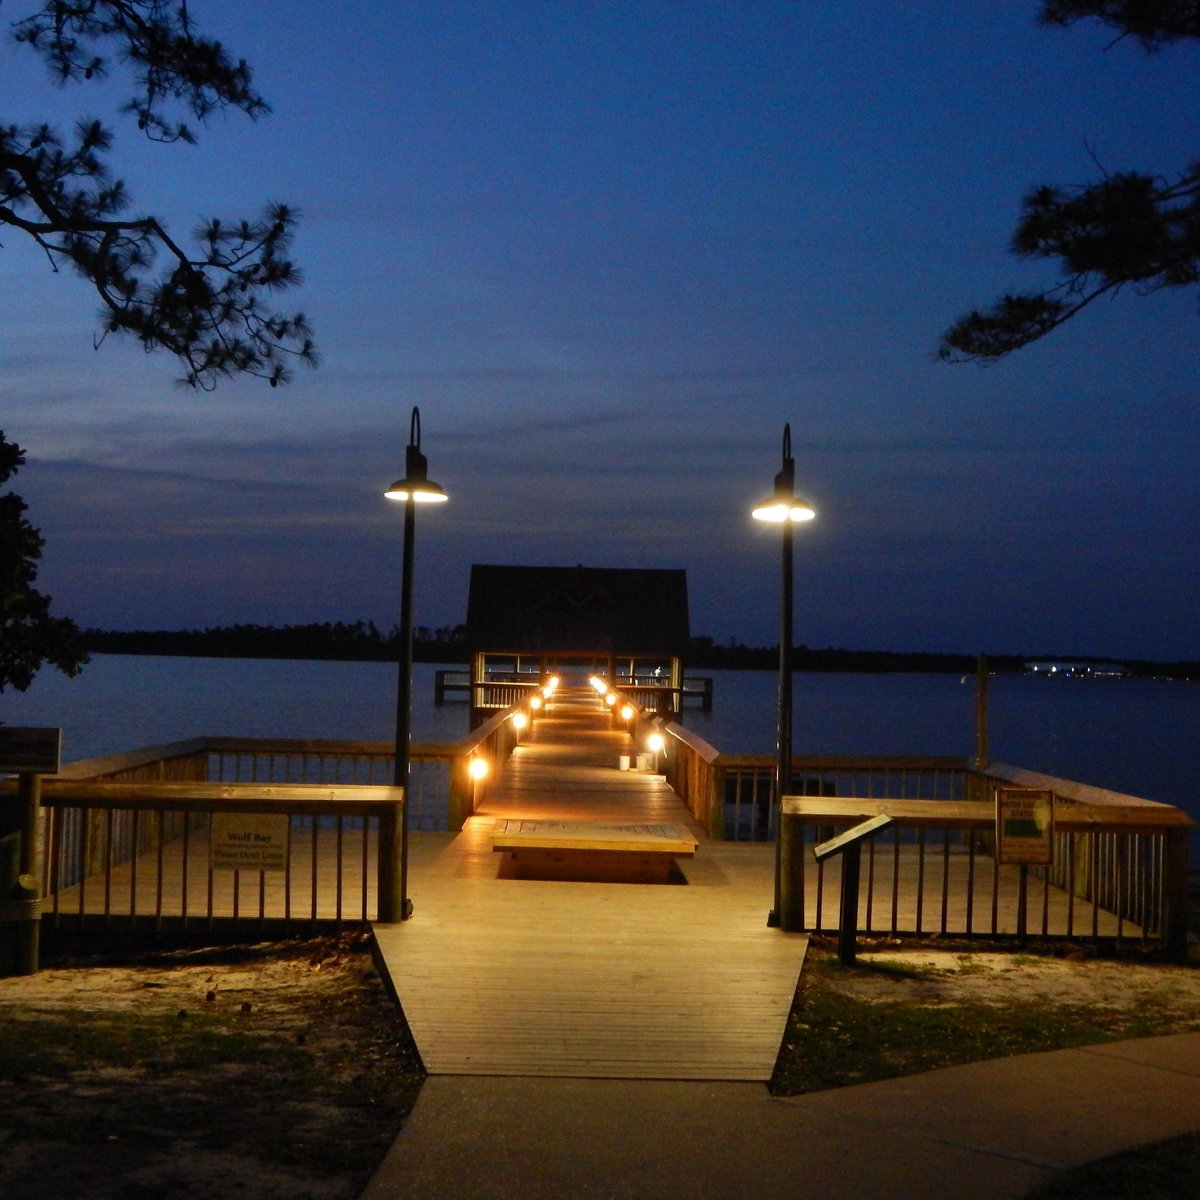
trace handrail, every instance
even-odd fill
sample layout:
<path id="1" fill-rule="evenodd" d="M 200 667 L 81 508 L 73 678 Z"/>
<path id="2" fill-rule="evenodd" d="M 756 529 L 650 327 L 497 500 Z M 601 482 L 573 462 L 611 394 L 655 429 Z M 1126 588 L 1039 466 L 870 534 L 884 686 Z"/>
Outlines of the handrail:
<path id="1" fill-rule="evenodd" d="M 1030 867 L 1040 877 L 1043 895 L 1042 934 L 1052 934 L 1049 916 L 1050 888 L 1061 888 L 1066 897 L 1065 937 L 1078 937 L 1074 902 L 1077 897 L 1091 906 L 1090 937 L 1100 936 L 1100 909 L 1112 914 L 1118 938 L 1126 924 L 1140 927 L 1140 937 L 1158 936 L 1170 955 L 1186 955 L 1188 898 L 1187 857 L 1189 832 L 1195 823 L 1181 810 L 1151 801 L 1117 803 L 1115 793 L 1041 775 L 1050 785 L 1063 784 L 1073 793 L 1054 809 L 1055 861 L 1048 867 Z M 806 831 L 824 841 L 830 829 L 848 826 L 880 814 L 892 818 L 895 831 L 890 865 L 891 930 L 899 933 L 895 900 L 902 863 L 901 842 L 908 844 L 917 870 L 915 932 L 923 932 L 922 904 L 933 879 L 927 876 L 926 842 L 930 831 L 942 831 L 940 902 L 939 934 L 958 932 L 977 936 L 972 907 L 984 865 L 991 874 L 991 935 L 996 934 L 1002 868 L 992 860 L 991 843 L 995 828 L 995 803 L 986 800 L 922 801 L 877 798 L 784 796 L 780 852 L 781 927 L 789 930 L 808 929 L 806 879 Z M 966 860 L 964 928 L 953 927 L 948 915 L 954 838 Z M 822 867 L 817 866 L 815 927 L 821 927 Z M 1024 868 L 1012 880 L 1023 900 L 1027 888 Z M 868 882 L 868 924 L 870 928 L 873 884 Z M 1017 772 L 1023 779 L 1034 773 Z"/>

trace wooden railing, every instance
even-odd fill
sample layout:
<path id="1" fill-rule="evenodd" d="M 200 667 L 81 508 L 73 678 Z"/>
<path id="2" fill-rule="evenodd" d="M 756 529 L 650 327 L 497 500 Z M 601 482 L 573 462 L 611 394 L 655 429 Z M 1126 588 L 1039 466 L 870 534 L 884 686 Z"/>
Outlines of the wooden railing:
<path id="1" fill-rule="evenodd" d="M 42 781 L 42 909 L 57 923 L 179 923 L 364 921 L 390 912 L 395 899 L 394 836 L 402 795 L 390 786 L 393 764 L 391 743 L 213 737 L 193 739 L 68 765 Z M 825 930 L 837 919 L 836 867 L 810 863 L 811 845 L 875 812 L 894 814 L 894 830 L 869 845 L 863 881 L 865 924 L 871 931 L 1153 938 L 1178 952 L 1186 933 L 1188 817 L 1172 807 L 996 764 L 981 773 L 965 760 L 943 757 L 795 756 L 791 795 L 785 798 L 781 850 L 790 846 L 780 881 L 792 927 Z M 626 719 L 623 695 L 611 718 L 628 728 L 639 752 L 655 732 L 665 739 L 656 764 L 711 839 L 774 840 L 779 809 L 773 802 L 773 755 L 724 755 L 688 730 L 638 705 Z M 411 829 L 460 829 L 521 737 L 518 720 L 537 721 L 527 690 L 522 703 L 497 714 L 458 743 L 413 744 L 408 820 Z M 994 789 L 1004 786 L 1049 788 L 1056 797 L 1055 856 L 1050 868 L 1014 872 L 993 862 Z M 214 812 L 286 814 L 293 849 L 282 872 L 213 870 L 209 857 Z M 1014 903 L 1031 916 L 1020 930 L 1013 923 Z M 0 781 L 0 797 L 15 793 L 15 781 Z M 899 897 L 913 897 L 906 912 Z"/>
<path id="2" fill-rule="evenodd" d="M 1153 940 L 1179 956 L 1187 943 L 1189 817 L 1174 807 L 1000 764 L 978 772 L 971 761 L 950 757 L 797 756 L 792 761 L 792 795 L 785 798 L 784 815 L 802 826 L 802 839 L 785 827 L 783 846 L 792 846 L 780 889 L 789 890 L 791 928 L 829 931 L 839 921 L 838 866 L 812 863 L 812 846 L 881 811 L 896 814 L 894 829 L 869 843 L 862 886 L 866 928 L 875 931 Z M 653 725 L 667 739 L 661 766 L 668 781 L 712 839 L 774 841 L 779 810 L 774 803 L 774 756 L 724 754 L 680 726 L 639 715 L 638 737 Z M 1000 786 L 1045 789 L 1054 792 L 1056 818 L 1053 863 L 1024 871 L 994 864 L 995 792 Z M 913 897 L 905 912 L 900 896 Z"/>
<path id="3" fill-rule="evenodd" d="M 291 930 L 301 923 L 341 925 L 376 918 L 398 920 L 397 868 L 403 791 L 386 785 L 284 785 L 153 780 L 145 782 L 73 781 L 52 777 L 42 781 L 42 846 L 43 914 L 54 929 L 218 928 L 250 921 Z M 276 817 L 286 821 L 278 869 L 226 869 L 214 862 L 216 819 L 230 814 Z M 253 823 L 238 837 L 255 838 Z"/>
<path id="4" fill-rule="evenodd" d="M 892 825 L 868 842 L 860 885 L 860 928 L 868 932 L 979 936 L 1134 939 L 1158 942 L 1176 957 L 1187 952 L 1187 850 L 1191 820 L 1179 810 L 1130 797 L 1121 802 L 1059 798 L 1056 791 L 1052 864 L 1047 867 L 998 864 L 994 855 L 995 801 L 929 801 L 892 799 L 784 797 L 780 859 L 781 926 L 786 929 L 828 931 L 840 928 L 839 865 L 813 862 L 813 846 L 873 816 L 889 815 Z M 1085 786 L 1053 779 L 1053 784 L 1081 791 Z"/>
<path id="5" fill-rule="evenodd" d="M 485 784 L 472 776 L 471 763 L 483 760 L 495 769 L 516 743 L 515 728 L 504 712 L 459 743 L 414 743 L 410 753 L 410 794 L 391 786 L 394 763 L 392 742 L 216 737 L 195 738 L 71 764 L 40 780 L 41 820 L 37 838 L 42 921 L 57 929 L 166 927 L 214 929 L 253 921 L 263 928 L 398 919 L 397 835 L 405 802 L 412 830 L 458 829 L 469 816 Z M 211 865 L 215 813 L 274 815 L 287 818 L 287 855 L 279 870 L 227 870 Z M 0 797 L 16 793 L 16 780 L 0 781 Z"/>
<path id="6" fill-rule="evenodd" d="M 650 674 L 637 676 L 619 675 L 614 684 L 624 695 L 639 706 L 654 711 L 662 706 L 678 712 L 682 705 L 697 704 L 706 712 L 711 711 L 713 702 L 713 679 L 709 677 L 685 677 L 681 689 L 675 689 L 658 677 Z M 487 679 L 477 684 L 474 706 L 477 710 L 492 710 L 505 709 L 524 702 L 543 682 L 537 675 L 509 673 L 490 674 Z M 440 706 L 459 696 L 464 700 L 471 700 L 470 671 L 458 669 L 439 669 L 435 674 L 434 703 Z"/>
<path id="7" fill-rule="evenodd" d="M 723 754 L 680 724 L 655 722 L 650 714 L 643 713 L 636 728 L 641 739 L 652 725 L 661 731 L 667 743 L 661 762 L 665 778 L 714 840 L 771 841 L 775 838 L 778 810 L 774 804 L 775 759 L 772 755 Z M 906 799 L 947 800 L 962 799 L 968 786 L 968 764 L 962 759 L 945 756 L 909 757 L 865 756 L 794 756 L 791 785 L 795 794 L 817 796 L 849 795 Z"/>

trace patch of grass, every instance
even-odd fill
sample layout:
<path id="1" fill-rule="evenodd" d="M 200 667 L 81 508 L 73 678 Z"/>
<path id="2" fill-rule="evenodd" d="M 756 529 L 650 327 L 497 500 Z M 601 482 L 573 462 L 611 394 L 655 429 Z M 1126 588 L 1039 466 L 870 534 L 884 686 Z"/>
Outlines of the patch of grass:
<path id="1" fill-rule="evenodd" d="M 17 1008 L 0 1027 L 0 1079 L 18 1082 L 69 1078 L 82 1063 L 118 1068 L 134 1066 L 151 1073 L 228 1065 L 264 1064 L 278 1069 L 298 1062 L 296 1047 L 229 1027 L 213 1016 L 197 1012 L 179 1016 L 63 1011 L 52 1014 Z"/>
<path id="2" fill-rule="evenodd" d="M 1103 1007 L 1014 1000 L 1001 1004 L 977 1002 L 933 1003 L 920 999 L 870 1000 L 847 995 L 834 985 L 840 971 L 872 971 L 874 966 L 841 967 L 834 955 L 810 946 L 771 1083 L 774 1094 L 792 1095 L 900 1076 L 980 1060 L 1152 1035 L 1163 1031 L 1157 1013 L 1145 1007 L 1121 1015 Z"/>
<path id="3" fill-rule="evenodd" d="M 886 958 L 873 958 L 869 960 L 859 960 L 859 966 L 863 969 L 900 979 L 917 979 L 929 977 L 935 972 L 935 968 L 927 964 L 909 963 Z"/>
<path id="4" fill-rule="evenodd" d="M 1191 1133 L 1134 1149 L 1059 1174 L 1030 1192 L 1026 1200 L 1181 1200 L 1200 1196 L 1200 1133 Z"/>

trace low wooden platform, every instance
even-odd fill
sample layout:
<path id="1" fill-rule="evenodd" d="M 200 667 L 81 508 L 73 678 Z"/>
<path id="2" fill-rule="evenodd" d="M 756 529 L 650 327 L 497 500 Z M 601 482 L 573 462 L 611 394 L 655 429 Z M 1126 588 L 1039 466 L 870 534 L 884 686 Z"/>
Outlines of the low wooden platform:
<path id="1" fill-rule="evenodd" d="M 679 877 L 675 860 L 693 858 L 698 847 L 697 838 L 674 824 L 655 823 L 627 824 L 592 823 L 525 819 L 495 819 L 492 829 L 492 851 L 506 854 L 513 873 L 521 877 L 586 881 L 665 883 Z"/>

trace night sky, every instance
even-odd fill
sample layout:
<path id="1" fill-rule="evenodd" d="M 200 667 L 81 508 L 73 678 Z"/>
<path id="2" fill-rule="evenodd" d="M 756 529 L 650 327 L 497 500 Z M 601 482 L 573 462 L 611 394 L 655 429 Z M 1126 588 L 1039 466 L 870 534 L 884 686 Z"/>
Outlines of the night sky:
<path id="1" fill-rule="evenodd" d="M 777 636 L 778 531 L 748 518 L 779 468 L 783 424 L 790 421 L 799 487 L 819 512 L 796 536 L 796 643 L 811 646 L 1172 659 L 1200 657 L 1196 601 L 1200 577 L 1196 290 L 1103 300 L 1050 338 L 991 368 L 937 363 L 938 336 L 963 310 L 1054 279 L 1053 266 L 1013 260 L 1006 244 L 1027 187 L 1137 167 L 1173 174 L 1197 155 L 1197 49 L 1186 45 L 1151 55 L 1097 26 L 1042 30 L 1035 3 L 435 3 L 195 0 L 193 17 L 251 62 L 272 116 L 217 118 L 193 148 L 150 146 L 114 111 L 127 87 L 53 89 L 29 51 L 0 46 L 0 117 L 16 122 L 98 115 L 117 129 L 116 164 L 140 209 L 161 213 L 181 236 L 205 216 L 252 217 L 268 199 L 292 202 L 302 213 L 295 249 L 306 283 L 282 303 L 311 316 L 324 362 L 283 389 L 244 379 L 207 394 L 177 387 L 178 363 L 118 340 L 94 349 L 96 297 L 8 230 L 0 241 L 0 427 L 30 455 L 14 484 L 48 542 L 38 584 L 80 625 L 124 629 L 373 619 L 384 629 L 397 620 L 402 512 L 381 493 L 403 471 L 410 412 L 418 404 L 430 473 L 452 500 L 418 515 L 416 623 L 435 627 L 465 620 L 470 563 L 686 568 L 693 634 L 771 645 Z"/>

